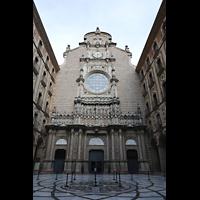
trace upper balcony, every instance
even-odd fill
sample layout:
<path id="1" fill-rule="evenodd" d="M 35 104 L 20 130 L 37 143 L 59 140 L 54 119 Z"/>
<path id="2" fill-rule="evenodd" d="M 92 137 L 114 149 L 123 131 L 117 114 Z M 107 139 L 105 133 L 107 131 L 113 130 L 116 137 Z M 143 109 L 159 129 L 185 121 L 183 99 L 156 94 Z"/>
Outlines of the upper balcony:
<path id="1" fill-rule="evenodd" d="M 33 128 L 38 130 L 39 123 L 36 119 L 33 123 Z"/>
<path id="2" fill-rule="evenodd" d="M 52 96 L 53 92 L 53 90 L 51 86 L 49 86 L 48 91 L 47 91 L 50 96 Z"/>
<path id="3" fill-rule="evenodd" d="M 148 84 L 150 89 L 153 85 L 155 84 L 153 83 L 155 83 L 153 79 L 149 79 Z"/>
<path id="4" fill-rule="evenodd" d="M 41 58 L 42 56 L 43 58 L 43 53 L 42 49 L 37 47 L 37 51 Z"/>
<path id="5" fill-rule="evenodd" d="M 166 101 L 166 92 L 165 91 L 161 91 L 162 101 Z"/>
<path id="6" fill-rule="evenodd" d="M 45 63 L 45 68 L 48 70 L 46 71 L 50 71 L 50 68 L 49 63 Z"/>
<path id="7" fill-rule="evenodd" d="M 33 71 L 36 75 L 39 74 L 40 67 L 39 66 L 37 63 L 34 63 L 33 66 Z"/>
<path id="8" fill-rule="evenodd" d="M 155 59 L 157 57 L 159 50 L 158 48 L 155 52 L 154 50 L 153 57 Z"/>
<path id="9" fill-rule="evenodd" d="M 146 88 L 145 90 L 144 88 L 142 92 L 144 98 L 147 94 Z"/>
<path id="10" fill-rule="evenodd" d="M 47 107 L 46 106 L 45 111 L 44 113 L 46 117 L 49 117 L 49 108 Z"/>
<path id="11" fill-rule="evenodd" d="M 142 82 L 143 81 L 145 77 L 143 73 L 141 75 L 140 82 Z"/>
<path id="12" fill-rule="evenodd" d="M 50 74 L 53 81 L 55 82 L 55 76 L 53 72 Z"/>
<path id="13" fill-rule="evenodd" d="M 46 87 L 47 80 L 46 76 L 43 76 L 41 80 L 42 85 L 45 87 Z"/>
<path id="14" fill-rule="evenodd" d="M 149 109 L 145 109 L 145 118 L 149 117 L 151 112 L 150 111 Z"/>
<path id="15" fill-rule="evenodd" d="M 164 70 L 164 67 L 162 66 L 159 67 L 158 65 L 157 70 L 157 76 L 160 76 Z"/>
<path id="16" fill-rule="evenodd" d="M 158 102 L 156 101 L 151 102 L 153 103 L 153 110 L 156 110 L 159 106 Z"/>
<path id="17" fill-rule="evenodd" d="M 151 66 L 151 64 L 146 64 L 146 74 L 148 72 Z"/>
<path id="18" fill-rule="evenodd" d="M 160 58 L 159 58 L 157 62 L 157 67 L 156 72 L 157 70 L 157 76 L 160 76 L 164 70 L 164 68 Z"/>
<path id="19" fill-rule="evenodd" d="M 40 99 L 39 98 L 36 104 L 36 107 L 41 110 L 42 109 L 43 101 Z"/>

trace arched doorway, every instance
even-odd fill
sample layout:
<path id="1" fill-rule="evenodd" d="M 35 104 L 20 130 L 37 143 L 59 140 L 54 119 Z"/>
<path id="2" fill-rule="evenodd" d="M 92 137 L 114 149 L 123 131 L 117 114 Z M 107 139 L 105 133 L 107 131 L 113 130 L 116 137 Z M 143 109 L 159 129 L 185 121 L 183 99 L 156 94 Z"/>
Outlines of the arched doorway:
<path id="1" fill-rule="evenodd" d="M 136 171 L 139 171 L 138 163 L 138 159 L 137 152 L 136 150 L 127 150 L 127 159 L 128 167 L 128 171 L 133 171 L 133 173 L 139 173 Z"/>
<path id="2" fill-rule="evenodd" d="M 62 173 L 64 169 L 64 163 L 65 159 L 66 151 L 65 149 L 57 149 L 55 152 L 55 160 L 53 170 L 54 172 L 58 171 L 58 173 Z"/>
<path id="3" fill-rule="evenodd" d="M 101 150 L 91 150 L 89 153 L 89 173 L 94 173 L 94 169 L 96 168 L 96 172 L 99 173 L 103 173 L 104 169 L 104 152 Z"/>

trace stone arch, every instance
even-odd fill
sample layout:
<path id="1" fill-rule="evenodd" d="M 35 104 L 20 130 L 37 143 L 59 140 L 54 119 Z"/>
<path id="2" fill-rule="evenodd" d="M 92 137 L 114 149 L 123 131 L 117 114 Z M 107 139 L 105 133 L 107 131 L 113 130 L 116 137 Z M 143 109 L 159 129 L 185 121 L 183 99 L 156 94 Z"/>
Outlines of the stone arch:
<path id="1" fill-rule="evenodd" d="M 126 145 L 137 145 L 136 141 L 133 139 L 129 139 L 126 141 Z"/>
<path id="2" fill-rule="evenodd" d="M 56 145 L 67 145 L 67 140 L 66 140 L 62 138 L 61 138 L 56 141 Z"/>
<path id="3" fill-rule="evenodd" d="M 89 142 L 89 145 L 104 145 L 104 143 L 102 139 L 98 137 L 93 137 L 95 138 L 91 138 Z"/>

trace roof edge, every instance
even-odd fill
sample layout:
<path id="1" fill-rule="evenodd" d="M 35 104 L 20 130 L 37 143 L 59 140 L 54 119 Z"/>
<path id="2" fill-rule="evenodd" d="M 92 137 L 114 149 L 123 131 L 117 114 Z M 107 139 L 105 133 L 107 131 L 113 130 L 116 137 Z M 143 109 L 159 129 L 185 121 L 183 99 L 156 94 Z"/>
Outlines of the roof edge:
<path id="1" fill-rule="evenodd" d="M 142 66 L 143 62 L 143 61 L 148 53 L 150 48 L 151 48 L 152 42 L 154 41 L 155 37 L 155 35 L 160 27 L 162 23 L 164 18 L 166 15 L 166 0 L 163 0 L 160 7 L 155 19 L 152 27 L 149 34 L 144 47 L 138 62 L 136 66 L 136 71 L 139 72 Z"/>
<path id="2" fill-rule="evenodd" d="M 60 68 L 57 61 L 53 50 L 49 40 L 46 32 L 41 19 L 38 12 L 35 4 L 33 0 L 33 19 L 36 23 L 35 24 L 42 39 L 47 52 L 48 52 L 49 55 L 53 65 L 55 67 L 56 71 L 56 72 L 60 70 Z"/>

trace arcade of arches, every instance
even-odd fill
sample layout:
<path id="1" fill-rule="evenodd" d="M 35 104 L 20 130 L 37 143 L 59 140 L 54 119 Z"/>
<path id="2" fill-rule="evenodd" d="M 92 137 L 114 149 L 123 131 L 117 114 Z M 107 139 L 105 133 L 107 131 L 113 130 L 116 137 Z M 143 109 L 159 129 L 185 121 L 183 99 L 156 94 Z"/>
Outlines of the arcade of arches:
<path id="1" fill-rule="evenodd" d="M 49 131 L 48 143 L 44 160 L 38 160 L 37 157 L 40 157 L 44 146 L 44 142 L 41 137 L 36 150 L 37 152 L 35 169 L 39 168 L 39 163 L 41 164 L 40 169 L 51 170 L 76 170 L 77 173 L 92 173 L 96 167 L 98 173 L 109 173 L 114 170 L 133 171 L 145 171 L 150 169 L 148 160 L 147 159 L 146 147 L 144 143 L 144 139 L 145 135 L 143 130 L 124 130 L 119 128 L 107 130 L 105 129 L 99 129 L 98 134 L 93 130 L 87 130 L 83 127 L 78 129 L 72 128 L 68 130 L 56 130 L 52 127 Z M 154 168 L 155 170 L 159 171 L 164 169 L 165 162 L 164 157 L 160 163 L 159 152 L 162 156 L 165 150 L 164 146 L 160 140 L 160 145 L 157 145 L 152 139 L 151 152 L 153 158 Z"/>

